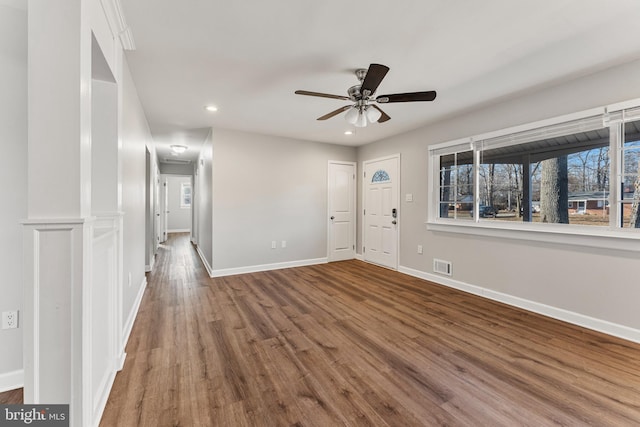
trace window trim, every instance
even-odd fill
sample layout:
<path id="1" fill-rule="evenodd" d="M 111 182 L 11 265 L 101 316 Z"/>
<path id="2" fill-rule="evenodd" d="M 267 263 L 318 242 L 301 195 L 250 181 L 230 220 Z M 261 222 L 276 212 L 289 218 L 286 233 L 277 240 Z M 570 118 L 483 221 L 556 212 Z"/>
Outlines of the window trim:
<path id="1" fill-rule="evenodd" d="M 540 242 L 605 249 L 640 252 L 640 231 L 627 229 L 612 230 L 606 227 L 559 224 L 518 223 L 518 224 L 506 222 L 500 223 L 480 220 L 479 222 L 467 221 L 457 221 L 449 219 L 441 219 L 437 221 L 425 222 L 427 231 L 443 232 L 488 237 Z"/>
<path id="2" fill-rule="evenodd" d="M 619 159 L 619 130 L 624 122 L 639 117 L 640 99 L 635 99 L 605 106 L 493 131 L 428 146 L 427 174 L 431 182 L 427 189 L 428 204 L 426 229 L 430 231 L 458 233 L 489 237 L 494 237 L 612 249 L 640 252 L 640 229 L 619 228 L 615 223 L 617 208 L 611 208 L 617 204 L 610 199 L 610 224 L 606 226 L 589 226 L 562 224 L 543 224 L 524 222 L 495 222 L 482 220 L 478 214 L 479 192 L 475 187 L 474 202 L 474 217 L 472 221 L 463 221 L 439 217 L 440 156 L 464 149 L 474 149 L 474 164 L 479 164 L 479 141 L 496 138 L 579 120 L 602 116 L 603 126 L 610 128 L 611 183 L 616 182 Z M 625 117 L 625 110 L 632 110 L 630 115 Z M 477 187 L 479 183 L 477 175 L 474 183 Z M 475 175 L 480 172 L 475 168 Z M 617 198 L 617 194 L 609 196 Z"/>

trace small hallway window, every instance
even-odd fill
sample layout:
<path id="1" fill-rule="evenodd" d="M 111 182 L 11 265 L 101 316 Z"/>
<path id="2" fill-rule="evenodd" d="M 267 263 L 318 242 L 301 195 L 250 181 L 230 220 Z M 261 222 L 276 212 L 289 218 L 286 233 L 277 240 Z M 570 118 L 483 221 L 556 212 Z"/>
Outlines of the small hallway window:
<path id="1" fill-rule="evenodd" d="M 192 198 L 191 183 L 186 182 L 181 184 L 181 194 L 180 192 L 181 200 L 181 208 L 190 208 L 191 206 Z"/>

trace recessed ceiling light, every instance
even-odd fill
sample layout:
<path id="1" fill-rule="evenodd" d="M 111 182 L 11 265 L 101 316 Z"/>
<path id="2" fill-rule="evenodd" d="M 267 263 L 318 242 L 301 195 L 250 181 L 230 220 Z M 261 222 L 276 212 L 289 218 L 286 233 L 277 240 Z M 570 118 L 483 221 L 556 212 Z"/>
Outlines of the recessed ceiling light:
<path id="1" fill-rule="evenodd" d="M 171 145 L 170 147 L 174 153 L 179 154 L 183 153 L 184 152 L 188 149 L 188 147 L 183 145 Z"/>
<path id="2" fill-rule="evenodd" d="M 214 112 L 218 111 L 218 109 L 217 107 L 212 105 L 207 105 L 209 106 L 205 106 L 205 109 L 210 112 Z"/>
<path id="3" fill-rule="evenodd" d="M 348 130 L 343 133 L 346 135 L 352 135 L 353 133 L 352 131 Z"/>

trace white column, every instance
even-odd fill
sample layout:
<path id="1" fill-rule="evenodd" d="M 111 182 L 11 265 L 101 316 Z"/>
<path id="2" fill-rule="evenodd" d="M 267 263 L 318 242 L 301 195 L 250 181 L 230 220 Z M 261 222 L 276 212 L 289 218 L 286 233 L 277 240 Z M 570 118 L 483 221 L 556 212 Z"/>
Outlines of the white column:
<path id="1" fill-rule="evenodd" d="M 28 10 L 28 217 L 24 224 L 25 280 L 24 338 L 25 403 L 70 403 L 71 426 L 89 425 L 91 401 L 88 387 L 90 380 L 85 359 L 89 348 L 83 337 L 87 337 L 85 317 L 91 279 L 93 220 L 91 216 L 91 37 L 89 0 L 29 0 Z"/>

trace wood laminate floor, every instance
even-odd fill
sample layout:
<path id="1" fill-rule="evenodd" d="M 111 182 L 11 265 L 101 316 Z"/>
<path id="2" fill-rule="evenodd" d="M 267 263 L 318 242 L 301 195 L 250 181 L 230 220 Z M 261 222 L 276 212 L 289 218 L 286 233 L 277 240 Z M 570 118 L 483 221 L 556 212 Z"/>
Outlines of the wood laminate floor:
<path id="1" fill-rule="evenodd" d="M 207 276 L 186 234 L 173 235 L 161 249 L 128 344 L 125 367 L 117 376 L 100 426 L 470 426 L 623 426 L 640 425 L 640 346 L 358 261 L 352 261 L 211 279 Z"/>
<path id="2" fill-rule="evenodd" d="M 640 345 L 634 344 L 356 261 L 212 279 L 208 278 L 185 234 L 172 236 L 161 249 L 127 348 L 128 355 L 123 371 L 118 374 L 100 426 L 321 426 L 360 425 L 387 426 L 559 426 L 640 426 Z M 22 403 L 22 389 L 0 393 L 0 403 Z"/>

